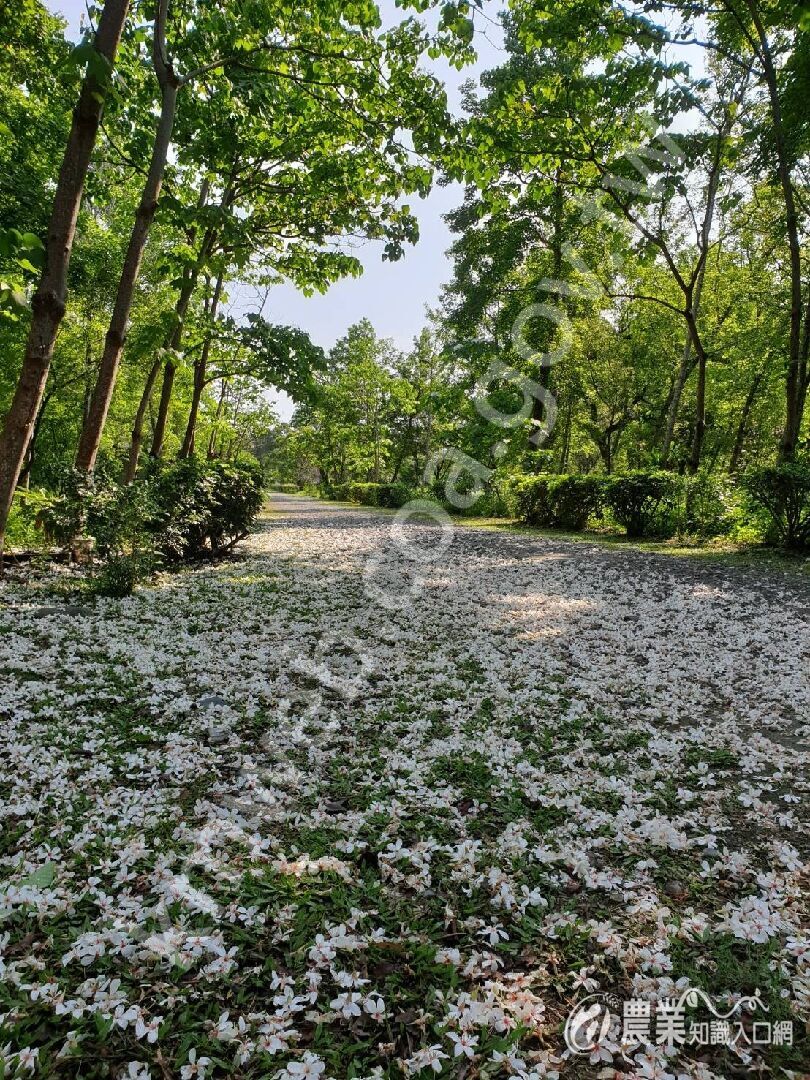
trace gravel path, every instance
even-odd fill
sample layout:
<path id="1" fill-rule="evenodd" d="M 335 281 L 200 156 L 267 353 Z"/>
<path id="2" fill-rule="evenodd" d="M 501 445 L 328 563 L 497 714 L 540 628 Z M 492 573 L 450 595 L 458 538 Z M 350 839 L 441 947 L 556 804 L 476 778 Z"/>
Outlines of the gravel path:
<path id="1" fill-rule="evenodd" d="M 695 724 L 729 721 L 790 735 L 810 735 L 810 585 L 803 581 L 631 550 L 617 551 L 588 543 L 529 538 L 504 531 L 454 527 L 448 550 L 435 539 L 436 523 L 408 524 L 409 544 L 392 540 L 393 514 L 341 508 L 302 497 L 274 495 L 270 524 L 248 544 L 251 553 L 299 559 L 312 575 L 335 576 L 350 585 L 351 604 L 343 604 L 352 630 L 384 640 L 392 624 L 423 632 L 425 646 L 457 656 L 497 649 L 498 660 L 486 674 L 494 685 L 540 689 L 552 677 L 564 678 L 566 693 L 574 689 L 573 712 L 622 703 L 621 715 Z M 439 555 L 425 566 L 406 556 L 410 545 Z M 424 577 L 425 588 L 414 588 L 414 579 Z"/>

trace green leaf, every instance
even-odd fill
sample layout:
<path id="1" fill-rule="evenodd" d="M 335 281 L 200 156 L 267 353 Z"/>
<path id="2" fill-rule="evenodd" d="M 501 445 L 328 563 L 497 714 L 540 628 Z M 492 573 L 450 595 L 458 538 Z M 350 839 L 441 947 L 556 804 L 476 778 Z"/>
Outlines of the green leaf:
<path id="1" fill-rule="evenodd" d="M 27 886 L 38 889 L 45 889 L 50 888 L 53 884 L 55 877 L 56 864 L 52 862 L 48 862 L 26 877 L 21 883 L 23 886 Z"/>

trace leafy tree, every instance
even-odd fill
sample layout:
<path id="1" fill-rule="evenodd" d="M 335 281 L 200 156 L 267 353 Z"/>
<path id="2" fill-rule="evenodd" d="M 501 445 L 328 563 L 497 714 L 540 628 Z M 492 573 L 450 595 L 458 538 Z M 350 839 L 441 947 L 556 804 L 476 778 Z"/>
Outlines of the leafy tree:
<path id="1" fill-rule="evenodd" d="M 65 311 L 68 269 L 85 180 L 97 134 L 112 69 L 129 7 L 129 0 L 105 0 L 93 40 L 79 47 L 78 57 L 86 62 L 86 69 L 55 191 L 45 251 L 44 265 L 32 302 L 32 318 L 19 381 L 0 436 L 0 556 L 4 545 L 5 528 L 11 503 L 46 385 L 57 332 Z"/>

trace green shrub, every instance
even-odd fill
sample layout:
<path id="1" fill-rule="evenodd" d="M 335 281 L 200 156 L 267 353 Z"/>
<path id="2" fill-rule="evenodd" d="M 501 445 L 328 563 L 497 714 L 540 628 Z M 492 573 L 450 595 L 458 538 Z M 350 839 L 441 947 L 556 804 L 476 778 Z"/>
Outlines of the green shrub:
<path id="1" fill-rule="evenodd" d="M 159 463 L 155 472 L 149 479 L 152 489 L 155 512 L 146 523 L 147 531 L 153 536 L 155 548 L 169 561 L 183 561 L 218 556 L 227 551 L 247 535 L 263 503 L 264 486 L 261 468 L 256 464 L 201 461 L 195 458 L 187 458 L 167 466 Z"/>
<path id="2" fill-rule="evenodd" d="M 118 483 L 102 470 L 88 475 L 71 468 L 64 471 L 59 477 L 58 490 L 42 503 L 38 516 L 47 537 L 61 546 L 67 546 L 78 535 L 90 535 L 95 539 L 97 552 L 103 556 L 123 551 L 147 542 L 147 522 L 156 510 L 152 485 L 148 480 L 139 480 L 128 486 Z"/>
<path id="3" fill-rule="evenodd" d="M 554 520 L 553 505 L 550 496 L 549 485 L 554 476 L 542 474 L 533 476 L 516 478 L 513 484 L 513 490 L 518 518 L 527 524 L 548 527 L 552 525 Z"/>
<path id="4" fill-rule="evenodd" d="M 711 475 L 703 472 L 682 479 L 682 499 L 678 523 L 679 534 L 704 538 L 729 535 L 738 523 L 740 515 L 740 505 L 739 494 L 732 478 L 726 475 Z"/>
<path id="5" fill-rule="evenodd" d="M 510 498 L 508 489 L 504 485 L 492 486 L 488 487 L 474 502 L 470 507 L 460 510 L 447 506 L 448 511 L 471 517 L 492 518 L 514 517 L 513 502 Z"/>
<path id="6" fill-rule="evenodd" d="M 191 457 L 169 464 L 157 461 L 143 478 L 127 486 L 98 475 L 88 477 L 72 471 L 65 475 L 61 488 L 40 510 L 47 535 L 64 546 L 79 534 L 89 534 L 96 541 L 96 551 L 104 558 L 148 552 L 174 562 L 221 555 L 246 536 L 263 503 L 263 478 L 261 468 L 253 463 L 206 462 Z"/>
<path id="7" fill-rule="evenodd" d="M 602 478 L 597 476 L 561 475 L 551 483 L 551 498 L 553 502 L 556 522 L 560 528 L 577 531 L 585 528 L 590 517 L 601 510 L 602 500 Z"/>
<path id="8" fill-rule="evenodd" d="M 804 550 L 810 547 L 810 461 L 797 461 L 751 471 L 742 477 L 741 483 L 750 511 L 764 518 L 773 537 L 786 547 L 798 550 Z"/>
<path id="9" fill-rule="evenodd" d="M 48 539 L 61 546 L 67 545 L 75 537 L 84 532 L 87 515 L 96 499 L 101 497 L 98 490 L 106 491 L 108 486 L 103 480 L 92 475 L 87 475 L 78 471 L 71 467 L 62 471 L 57 480 L 56 489 L 42 506 L 38 518 Z"/>
<path id="10" fill-rule="evenodd" d="M 638 471 L 621 475 L 606 476 L 601 478 L 605 504 L 611 511 L 616 521 L 624 527 L 628 536 L 636 538 L 653 535 L 660 536 L 672 535 L 677 527 L 679 500 L 683 482 L 671 473 Z"/>
<path id="11" fill-rule="evenodd" d="M 528 524 L 532 525 L 578 531 L 585 528 L 591 516 L 600 511 L 602 503 L 602 478 L 597 476 L 541 474 L 515 480 L 512 490 L 518 516 Z"/>
<path id="12" fill-rule="evenodd" d="M 394 482 L 392 483 L 385 483 L 378 485 L 378 506 L 397 509 L 403 506 L 414 497 L 410 488 L 405 484 L 401 482 Z"/>
<path id="13" fill-rule="evenodd" d="M 95 539 L 97 552 L 102 556 L 112 556 L 140 548 L 153 546 L 148 524 L 159 510 L 154 487 L 149 481 L 139 479 L 128 485 L 97 482 L 86 504 L 83 531 Z"/>
<path id="14" fill-rule="evenodd" d="M 321 483 L 318 488 L 318 495 L 322 498 L 337 501 L 348 501 L 348 494 L 349 484 L 344 482 L 339 483 L 330 483 L 332 484 Z"/>
<path id="15" fill-rule="evenodd" d="M 379 505 L 379 489 L 380 485 L 375 483 L 354 481 L 347 485 L 348 493 L 348 500 L 366 506 L 375 507 Z"/>
<path id="16" fill-rule="evenodd" d="M 41 550 L 47 546 L 47 539 L 43 527 L 42 516 L 50 507 L 54 500 L 50 493 L 40 490 L 18 490 L 14 496 L 6 527 L 6 544 L 9 549 L 32 550 Z"/>
<path id="17" fill-rule="evenodd" d="M 115 554 L 109 558 L 95 577 L 92 590 L 99 596 L 119 598 L 131 596 L 136 586 L 150 577 L 155 568 L 155 561 L 150 553 Z"/>
<path id="18" fill-rule="evenodd" d="M 271 491 L 279 493 L 298 493 L 300 489 L 299 485 L 294 483 L 283 483 L 272 481 L 268 481 L 268 486 Z"/>

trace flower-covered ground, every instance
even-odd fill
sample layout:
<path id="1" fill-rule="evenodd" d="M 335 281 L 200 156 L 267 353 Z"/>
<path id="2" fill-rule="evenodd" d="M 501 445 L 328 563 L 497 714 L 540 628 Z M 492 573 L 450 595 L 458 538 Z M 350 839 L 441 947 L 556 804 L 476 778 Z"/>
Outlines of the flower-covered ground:
<path id="1" fill-rule="evenodd" d="M 810 604 L 806 586 L 740 572 L 699 570 L 678 560 L 459 528 L 448 545 L 433 524 L 410 524 L 397 534 L 390 516 L 282 499 L 233 562 L 174 575 L 126 600 L 63 598 L 45 582 L 0 588 L 0 825 L 0 1075 L 87 1077 L 509 1077 L 738 1077 L 750 1069 L 797 1076 L 810 1069 L 806 1024 L 810 1008 L 810 934 L 807 917 Z M 570 1054 L 561 1035 L 570 1010 L 591 993 L 646 1000 L 652 1012 L 690 987 L 699 987 L 725 1012 L 757 989 L 779 1039 L 755 1045 L 752 1017 L 743 1011 L 735 1045 L 630 1039 L 614 1022 L 584 1055 Z"/>

